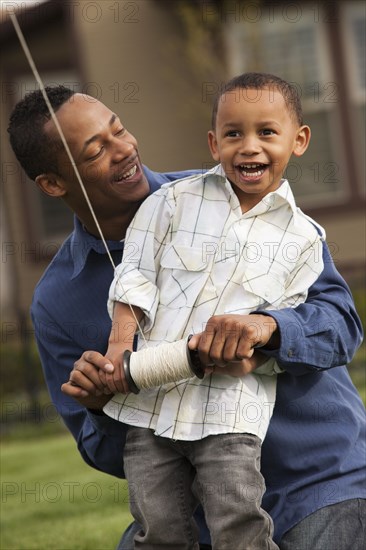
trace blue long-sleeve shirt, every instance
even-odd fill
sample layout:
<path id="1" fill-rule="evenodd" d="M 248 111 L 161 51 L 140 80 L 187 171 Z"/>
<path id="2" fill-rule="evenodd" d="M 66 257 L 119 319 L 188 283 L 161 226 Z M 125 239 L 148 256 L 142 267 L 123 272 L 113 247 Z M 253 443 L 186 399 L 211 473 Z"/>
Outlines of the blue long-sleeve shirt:
<path id="1" fill-rule="evenodd" d="M 263 506 L 273 517 L 275 528 L 275 540 L 279 541 L 284 533 L 306 516 L 324 506 L 352 498 L 366 498 L 366 432 L 365 409 L 344 365 L 350 360 L 361 342 L 362 331 L 349 289 L 334 267 L 328 248 L 324 245 L 323 256 L 325 267 L 317 282 L 310 288 L 307 302 L 294 309 L 290 308 L 271 312 L 277 322 L 281 336 L 279 349 L 265 352 L 275 357 L 285 372 L 278 377 L 275 409 L 262 450 L 262 470 L 266 483 Z M 53 402 L 76 441 L 81 455 L 89 465 L 114 476 L 123 477 L 122 456 L 127 427 L 102 414 L 94 414 L 61 392 L 61 385 L 68 380 L 73 364 L 86 349 L 94 349 L 106 353 L 111 322 L 106 309 L 108 290 L 113 277 L 113 269 L 101 241 L 86 232 L 76 217 L 74 231 L 64 243 L 45 272 L 35 290 L 31 311 L 37 343 L 48 388 Z M 162 183 L 188 175 L 184 173 L 159 174 L 144 168 L 153 193 Z M 121 261 L 123 243 L 116 241 L 107 241 L 115 264 Z M 201 542 L 209 542 L 209 535 L 200 514 Z"/>

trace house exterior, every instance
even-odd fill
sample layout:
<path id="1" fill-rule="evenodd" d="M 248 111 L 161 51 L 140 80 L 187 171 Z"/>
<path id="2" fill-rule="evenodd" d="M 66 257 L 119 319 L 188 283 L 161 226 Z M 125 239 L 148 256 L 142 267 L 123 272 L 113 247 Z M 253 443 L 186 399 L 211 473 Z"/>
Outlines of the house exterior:
<path id="1" fill-rule="evenodd" d="M 36 85 L 8 15 L 14 9 L 44 83 L 61 83 L 98 98 L 119 114 L 126 127 L 138 138 L 142 159 L 150 168 L 161 171 L 212 166 L 206 139 L 213 96 L 228 78 L 245 71 L 265 71 L 277 74 L 297 85 L 302 97 L 306 121 L 312 128 L 312 143 L 305 157 L 289 165 L 287 173 L 300 206 L 325 227 L 330 248 L 338 268 L 356 291 L 365 279 L 365 6 L 363 1 L 305 2 L 279 2 L 228 0 L 175 0 L 63 1 L 52 0 L 35 2 L 8 2 L 3 6 L 0 26 L 2 99 L 1 104 L 1 226 L 2 247 L 1 270 L 2 342 L 13 341 L 31 334 L 27 318 L 34 286 L 62 241 L 72 229 L 72 215 L 61 201 L 46 197 L 21 172 L 8 143 L 6 128 L 10 113 L 15 103 Z"/>

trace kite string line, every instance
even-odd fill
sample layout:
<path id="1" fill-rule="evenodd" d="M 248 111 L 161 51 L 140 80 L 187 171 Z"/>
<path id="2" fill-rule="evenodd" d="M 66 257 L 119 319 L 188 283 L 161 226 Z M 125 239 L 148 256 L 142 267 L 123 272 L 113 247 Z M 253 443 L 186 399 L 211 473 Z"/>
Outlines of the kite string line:
<path id="1" fill-rule="evenodd" d="M 22 33 L 15 15 L 13 14 L 9 14 L 12 21 L 25 54 L 35 77 L 40 87 L 41 92 L 45 101 L 53 121 L 57 129 L 65 149 L 73 168 L 79 184 L 82 190 L 88 206 L 101 238 L 104 246 L 105 247 L 111 263 L 114 269 L 116 268 L 106 243 L 101 229 L 83 183 L 75 162 L 73 158 L 63 133 L 45 90 L 44 85 L 38 72 Z"/>
<path id="2" fill-rule="evenodd" d="M 112 266 L 115 272 L 116 267 L 108 247 L 101 228 L 91 203 L 77 167 L 70 150 L 60 125 L 45 90 L 45 87 L 36 67 L 33 59 L 22 32 L 15 14 L 11 13 L 9 15 L 19 40 L 34 76 L 39 85 L 41 92 L 53 121 L 56 127 L 72 166 L 78 181 L 99 234 Z M 133 315 L 135 321 L 146 346 L 147 344 L 144 334 L 126 294 L 127 301 Z"/>

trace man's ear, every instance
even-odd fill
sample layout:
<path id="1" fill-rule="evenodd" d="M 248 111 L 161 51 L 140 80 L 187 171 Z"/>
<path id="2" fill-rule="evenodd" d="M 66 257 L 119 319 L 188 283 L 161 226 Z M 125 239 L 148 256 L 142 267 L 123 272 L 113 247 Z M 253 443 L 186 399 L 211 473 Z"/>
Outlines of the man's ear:
<path id="1" fill-rule="evenodd" d="M 310 127 L 306 125 L 301 126 L 297 132 L 294 145 L 293 154 L 298 157 L 303 155 L 307 149 L 310 141 L 311 133 Z"/>
<path id="2" fill-rule="evenodd" d="M 48 195 L 52 197 L 61 197 L 66 194 L 66 190 L 64 185 L 64 181 L 58 176 L 52 173 L 45 173 L 47 174 L 42 174 L 36 177 L 35 181 L 37 185 L 41 190 L 43 192 Z"/>
<path id="3" fill-rule="evenodd" d="M 211 129 L 208 133 L 208 143 L 211 154 L 214 160 L 219 162 L 220 161 L 220 157 L 218 149 L 216 135 Z"/>

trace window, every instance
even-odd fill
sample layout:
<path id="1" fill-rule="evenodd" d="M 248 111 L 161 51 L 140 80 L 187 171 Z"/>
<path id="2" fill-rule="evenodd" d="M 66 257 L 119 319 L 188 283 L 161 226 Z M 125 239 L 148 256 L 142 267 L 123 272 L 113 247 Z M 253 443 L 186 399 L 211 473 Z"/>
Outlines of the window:
<path id="1" fill-rule="evenodd" d="M 365 42 L 366 30 L 366 7 L 364 2 L 351 2 L 353 1 L 342 4 L 341 20 L 342 24 L 342 36 L 345 47 L 346 59 L 346 67 L 348 75 L 348 81 L 350 96 L 352 104 L 351 106 L 352 126 L 355 139 L 354 147 L 356 151 L 358 174 L 358 181 L 360 182 L 361 192 L 364 196 L 366 192 L 365 185 L 366 172 L 365 169 L 365 159 L 366 141 L 365 137 L 366 119 L 366 46 Z"/>
<path id="2" fill-rule="evenodd" d="M 288 178 L 300 205 L 307 207 L 315 207 L 343 202 L 350 193 L 347 183 L 346 163 L 343 154 L 342 132 L 340 123 L 338 99 L 339 85 L 334 78 L 327 37 L 326 17 L 318 3 L 316 11 L 312 5 L 306 6 L 300 2 L 276 7 L 263 5 L 255 21 L 230 21 L 226 35 L 231 76 L 248 71 L 268 72 L 278 75 L 296 86 L 301 96 L 305 122 L 312 128 L 312 136 L 309 148 L 303 157 L 292 159 L 285 174 Z"/>

